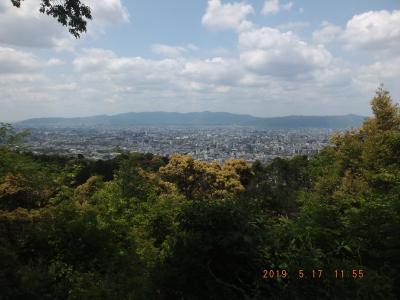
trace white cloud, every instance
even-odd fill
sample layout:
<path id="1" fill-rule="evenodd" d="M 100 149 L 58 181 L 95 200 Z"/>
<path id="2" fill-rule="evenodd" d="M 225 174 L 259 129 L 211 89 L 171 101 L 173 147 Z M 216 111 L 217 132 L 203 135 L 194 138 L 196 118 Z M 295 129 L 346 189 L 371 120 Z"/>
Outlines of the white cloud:
<path id="1" fill-rule="evenodd" d="M 317 69 L 328 67 L 332 59 L 330 52 L 321 45 L 317 46 L 309 45 L 292 32 L 282 32 L 276 29 L 268 27 L 263 27 L 257 29 L 241 32 L 239 36 L 239 45 L 241 52 L 240 59 L 246 67 L 255 72 L 262 74 L 268 74 L 274 76 L 292 77 L 301 76 L 305 76 Z"/>
<path id="2" fill-rule="evenodd" d="M 279 0 L 267 0 L 264 4 L 264 5 L 261 12 L 263 15 L 272 14 L 278 13 L 280 10 L 279 4 Z"/>
<path id="3" fill-rule="evenodd" d="M 18 65 L 17 71 L 8 69 L 9 73 L 0 74 L 0 103 L 4 109 L 0 111 L 0 119 L 12 118 L 19 119 L 37 116 L 69 116 L 153 110 L 182 111 L 214 110 L 247 113 L 258 115 L 271 115 L 317 113 L 341 113 L 356 112 L 361 102 L 347 101 L 359 97 L 356 89 L 350 89 L 353 69 L 333 59 L 329 64 L 330 59 L 324 48 L 306 44 L 298 37 L 292 33 L 284 33 L 272 28 L 252 28 L 247 36 L 241 33 L 240 48 L 241 53 L 247 55 L 252 51 L 261 51 L 261 60 L 255 56 L 255 64 L 249 67 L 247 59 L 219 57 L 204 59 L 185 58 L 149 59 L 134 56 L 122 57 L 112 51 L 104 49 L 85 49 L 76 53 L 72 63 L 74 72 L 70 73 L 63 68 L 48 74 L 49 68 L 63 63 L 56 58 L 52 58 L 42 61 L 32 55 L 8 48 L 0 57 L 13 57 L 12 66 Z M 368 102 L 364 98 L 365 108 L 368 109 Z M 287 52 L 283 52 L 283 48 L 294 49 Z M 310 106 L 315 107 L 313 111 L 308 110 Z M 5 69 L 0 64 L 0 71 Z M 266 35 L 273 38 L 265 39 Z M 24 106 L 24 111 L 18 108 Z M 307 78 L 301 77 L 305 73 Z"/>
<path id="4" fill-rule="evenodd" d="M 343 36 L 347 48 L 353 50 L 365 50 L 375 52 L 383 51 L 385 52 L 395 52 L 400 50 L 400 10 L 395 10 L 391 12 L 386 10 L 380 11 L 370 11 L 362 14 L 356 15 L 350 20 L 347 23 Z"/>
<path id="5" fill-rule="evenodd" d="M 399 69 L 400 61 L 400 56 L 398 57 L 392 58 L 381 61 L 378 61 L 368 65 L 364 65 L 360 66 L 356 79 L 362 84 L 362 82 L 366 83 L 370 83 L 372 85 L 376 88 L 380 83 L 394 83 L 398 85 L 398 79 L 400 76 L 400 67 Z"/>
<path id="6" fill-rule="evenodd" d="M 179 111 L 183 109 L 175 101 L 184 101 L 179 103 L 187 110 L 203 110 L 207 107 L 212 110 L 241 111 L 246 107 L 246 113 L 260 114 L 259 107 L 273 107 L 274 114 L 287 113 L 288 102 L 294 109 L 302 109 L 311 103 L 320 101 L 321 97 L 330 102 L 337 93 L 351 84 L 351 70 L 337 61 L 321 46 L 307 45 L 292 33 L 282 33 L 272 28 L 260 28 L 255 37 L 242 37 L 240 49 L 242 53 L 241 59 L 217 57 L 205 59 L 176 58 L 156 60 L 137 57 L 120 57 L 111 51 L 102 49 L 87 49 L 73 61 L 76 72 L 74 79 L 81 85 L 77 89 L 84 99 L 88 98 L 98 102 L 102 99 L 111 99 L 116 106 L 123 107 L 125 111 L 132 110 L 145 110 L 157 105 L 161 110 Z M 271 42 L 264 38 L 263 34 L 275 37 Z M 338 96 L 345 101 L 346 92 Z M 258 57 L 252 51 L 259 51 L 262 57 Z M 101 90 L 95 91 L 99 85 L 103 86 Z M 296 50 L 284 52 L 284 48 Z M 83 85 L 87 92 L 81 92 Z M 277 52 L 272 50 L 275 43 Z M 298 94 L 302 94 L 302 99 L 298 99 Z M 338 99 L 334 104 L 339 106 Z"/>
<path id="7" fill-rule="evenodd" d="M 255 12 L 253 8 L 250 4 L 248 4 L 241 2 L 222 4 L 220 0 L 209 0 L 207 9 L 205 13 L 202 18 L 202 24 L 207 27 L 213 29 L 237 29 L 237 30 L 241 27 L 242 23 L 246 21 L 247 16 Z"/>
<path id="8" fill-rule="evenodd" d="M 218 47 L 213 49 L 209 52 L 214 56 L 224 56 L 226 57 L 231 55 L 231 50 L 228 49 L 223 47 Z"/>
<path id="9" fill-rule="evenodd" d="M 171 46 L 163 44 L 153 44 L 151 48 L 152 52 L 156 54 L 168 57 L 175 57 L 180 56 L 190 51 L 193 51 L 198 50 L 198 47 L 192 44 L 189 44 L 185 46 Z"/>
<path id="10" fill-rule="evenodd" d="M 32 54 L 20 51 L 10 48 L 0 47 L 0 73 L 28 73 L 32 71 L 36 70 L 40 68 L 41 62 Z"/>
<path id="11" fill-rule="evenodd" d="M 52 18 L 48 16 L 39 13 L 38 9 L 40 4 L 39 0 L 32 0 L 30 1 L 24 1 L 20 8 L 13 7 L 10 1 L 7 1 L 7 5 L 0 11 L 0 43 L 4 44 L 28 47 L 47 48 L 51 48 L 55 46 L 60 39 L 68 38 L 68 32 Z"/>
<path id="12" fill-rule="evenodd" d="M 145 59 L 141 57 L 119 57 L 111 51 L 100 49 L 85 49 L 81 56 L 77 57 L 73 62 L 74 69 L 82 74 L 91 73 L 88 77 L 93 78 L 106 78 L 118 81 L 124 81 L 135 82 L 135 84 L 153 84 L 161 86 L 167 85 L 182 87 L 187 82 L 196 83 L 196 86 L 215 85 L 222 85 L 233 84 L 241 74 L 239 66 L 232 60 L 228 60 L 218 57 L 204 60 L 179 58 L 156 60 Z"/>
<path id="13" fill-rule="evenodd" d="M 321 28 L 313 32 L 313 42 L 317 44 L 327 44 L 331 42 L 337 38 L 341 33 L 342 31 L 341 27 L 335 25 L 325 21 L 321 24 Z"/>
<path id="14" fill-rule="evenodd" d="M 157 60 L 138 57 L 120 57 L 111 51 L 102 49 L 85 49 L 73 62 L 74 69 L 76 70 L 74 78 L 80 85 L 77 90 L 81 96 L 82 101 L 100 101 L 100 99 L 112 99 L 114 106 L 125 105 L 125 110 L 149 110 L 149 106 L 154 107 L 158 105 L 159 109 L 181 111 L 182 109 L 195 110 L 204 109 L 203 101 L 211 101 L 221 106 L 219 98 L 223 95 L 231 97 L 239 84 L 244 71 L 237 59 L 227 59 L 218 57 L 206 59 L 173 58 Z M 103 87 L 99 90 L 95 90 L 99 85 Z M 87 93 L 82 92 L 83 85 Z"/>
<path id="15" fill-rule="evenodd" d="M 282 31 L 294 30 L 295 31 L 301 30 L 310 26 L 310 23 L 305 21 L 292 21 L 294 22 L 289 22 L 278 25 L 277 28 L 278 29 Z"/>
<path id="16" fill-rule="evenodd" d="M 261 13 L 262 14 L 264 15 L 275 14 L 282 10 L 291 10 L 294 4 L 292 3 L 294 2 L 289 2 L 284 4 L 280 4 L 279 1 L 280 0 L 266 0 L 264 4 Z"/>
<path id="17" fill-rule="evenodd" d="M 292 3 L 294 2 L 289 2 L 287 3 L 282 5 L 282 8 L 285 10 L 291 10 L 294 4 Z"/>
<path id="18" fill-rule="evenodd" d="M 93 20 L 94 22 L 112 24 L 120 23 L 125 22 L 129 22 L 130 17 L 127 8 L 123 6 L 121 0 L 86 0 L 85 3 L 91 7 Z"/>
<path id="19" fill-rule="evenodd" d="M 175 46 L 171 46 L 163 44 L 153 44 L 151 48 L 152 52 L 161 55 L 173 57 L 179 56 L 186 52 L 188 50 L 184 47 Z"/>
<path id="20" fill-rule="evenodd" d="M 74 59 L 73 64 L 75 70 L 83 72 L 90 72 L 101 71 L 112 61 L 117 58 L 116 54 L 109 50 L 100 49 L 94 48 L 89 49 L 84 49 L 82 55 Z"/>
<path id="21" fill-rule="evenodd" d="M 206 83 L 216 84 L 233 85 L 239 80 L 242 74 L 241 66 L 239 65 L 237 60 L 230 60 L 219 57 L 211 58 L 212 59 L 186 61 L 184 65 L 183 69 L 180 73 L 183 77 L 188 78 L 194 81 Z"/>
<path id="22" fill-rule="evenodd" d="M 48 60 L 46 64 L 48 66 L 59 66 L 64 65 L 64 62 L 61 60 L 56 58 L 52 58 Z"/>
<path id="23" fill-rule="evenodd" d="M 1 3 L 0 1 L 0 13 L 2 13 L 6 10 L 8 6 L 5 2 L 6 1 L 2 1 Z"/>

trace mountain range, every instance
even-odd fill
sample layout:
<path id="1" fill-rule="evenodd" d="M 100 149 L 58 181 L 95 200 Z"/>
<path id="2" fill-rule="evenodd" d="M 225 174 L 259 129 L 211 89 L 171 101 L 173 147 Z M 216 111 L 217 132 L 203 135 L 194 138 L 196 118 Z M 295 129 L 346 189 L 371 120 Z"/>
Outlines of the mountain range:
<path id="1" fill-rule="evenodd" d="M 291 116 L 263 118 L 249 115 L 220 112 L 206 112 L 179 113 L 173 112 L 141 112 L 137 113 L 133 112 L 113 115 L 101 115 L 86 117 L 64 118 L 35 118 L 22 121 L 15 123 L 16 126 L 26 128 L 46 128 L 50 127 L 54 128 L 77 127 L 100 127 L 123 128 L 139 126 L 251 126 L 261 128 L 328 128 L 335 129 L 355 127 L 359 127 L 362 123 L 365 117 L 353 114 L 334 116 Z"/>

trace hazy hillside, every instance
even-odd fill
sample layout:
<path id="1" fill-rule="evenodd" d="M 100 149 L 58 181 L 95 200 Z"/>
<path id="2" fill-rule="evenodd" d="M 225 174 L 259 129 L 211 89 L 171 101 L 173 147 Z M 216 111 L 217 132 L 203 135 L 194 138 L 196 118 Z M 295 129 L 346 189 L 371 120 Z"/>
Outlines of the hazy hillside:
<path id="1" fill-rule="evenodd" d="M 365 118 L 361 116 L 349 114 L 350 115 L 334 116 L 292 116 L 269 118 L 265 118 L 261 120 L 253 123 L 260 127 L 271 128 L 337 128 L 342 128 L 359 127 L 362 123 Z"/>
<path id="2" fill-rule="evenodd" d="M 15 125 L 23 127 L 71 127 L 94 126 L 120 127 L 143 126 L 208 126 L 229 125 L 252 126 L 267 128 L 331 128 L 347 128 L 360 126 L 365 117 L 354 115 L 332 116 L 289 116 L 283 117 L 263 118 L 247 115 L 235 114 L 220 112 L 202 112 L 186 113 L 164 112 L 152 112 L 134 113 L 132 112 L 110 116 L 105 115 L 77 118 L 40 118 L 30 119 L 16 123 Z"/>

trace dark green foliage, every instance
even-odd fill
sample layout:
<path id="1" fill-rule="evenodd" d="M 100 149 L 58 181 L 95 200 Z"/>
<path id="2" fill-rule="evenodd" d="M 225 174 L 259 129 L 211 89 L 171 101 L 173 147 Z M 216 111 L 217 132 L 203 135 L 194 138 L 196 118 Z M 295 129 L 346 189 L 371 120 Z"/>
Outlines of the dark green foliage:
<path id="1" fill-rule="evenodd" d="M 178 215 L 179 229 L 166 258 L 160 267 L 162 273 L 158 274 L 161 297 L 167 299 L 177 299 L 183 297 L 187 299 L 239 299 L 250 298 L 256 295 L 257 287 L 260 277 L 260 268 L 263 264 L 262 250 L 263 240 L 263 228 L 256 215 L 251 214 L 248 208 L 232 202 L 195 202 L 185 207 L 182 212 Z"/>
<path id="2" fill-rule="evenodd" d="M 134 153 L 128 153 L 122 152 L 120 156 L 116 158 L 117 163 L 122 164 L 126 163 L 128 160 L 130 164 L 149 172 L 156 172 L 160 169 L 159 168 L 167 164 L 168 162 L 168 158 L 164 157 L 157 156 L 150 153 L 145 153 L 145 154 L 133 152 Z"/>
<path id="3" fill-rule="evenodd" d="M 56 208 L 46 209 L 39 212 L 30 212 L 20 209 L 13 214 L 4 212 L 0 216 L 0 230 L 2 238 L 2 247 L 0 251 L 0 261 L 3 274 L 9 276 L 0 278 L 3 297 L 10 299 L 87 299 L 91 298 L 100 299 L 120 299 L 124 297 L 133 296 L 140 292 L 140 281 L 139 272 L 142 268 L 135 252 L 134 241 L 125 234 L 128 229 L 116 224 L 102 224 L 101 215 L 94 209 L 78 209 L 68 206 Z M 13 237 L 6 233 L 13 229 Z"/>
<path id="4" fill-rule="evenodd" d="M 94 175 L 101 176 L 104 181 L 111 181 L 114 177 L 115 173 L 118 168 L 118 162 L 114 159 L 105 161 L 101 160 L 93 161 L 89 161 L 82 159 L 80 162 L 81 167 L 78 173 L 75 178 L 77 186 L 87 181 L 90 177 Z"/>
<path id="5" fill-rule="evenodd" d="M 242 198 L 251 199 L 259 203 L 261 209 L 272 214 L 284 214 L 295 215 L 298 210 L 300 194 L 303 191 L 307 191 L 311 186 L 312 180 L 309 171 L 309 162 L 307 157 L 303 156 L 299 156 L 289 160 L 278 158 L 274 160 L 271 164 L 264 166 L 257 161 L 252 167 L 254 175 L 247 186 L 246 192 Z"/>

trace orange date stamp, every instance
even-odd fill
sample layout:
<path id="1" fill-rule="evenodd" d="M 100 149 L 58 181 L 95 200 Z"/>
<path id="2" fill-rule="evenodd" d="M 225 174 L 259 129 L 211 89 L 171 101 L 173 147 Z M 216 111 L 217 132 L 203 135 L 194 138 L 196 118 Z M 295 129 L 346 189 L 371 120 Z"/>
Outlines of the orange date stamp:
<path id="1" fill-rule="evenodd" d="M 328 270 L 317 268 L 309 270 L 299 269 L 290 272 L 286 269 L 262 269 L 262 278 L 266 280 L 279 280 L 293 278 L 301 280 L 304 279 L 322 279 L 328 276 L 332 278 L 339 279 L 352 278 L 356 280 L 363 279 L 365 276 L 365 270 L 361 269 L 353 269 L 349 270 L 341 269 Z"/>

